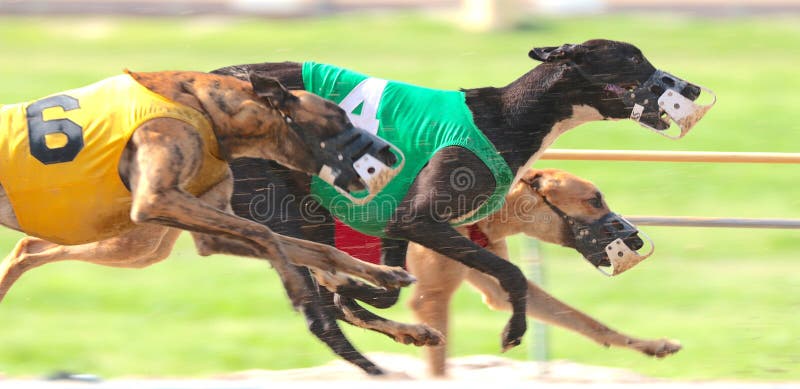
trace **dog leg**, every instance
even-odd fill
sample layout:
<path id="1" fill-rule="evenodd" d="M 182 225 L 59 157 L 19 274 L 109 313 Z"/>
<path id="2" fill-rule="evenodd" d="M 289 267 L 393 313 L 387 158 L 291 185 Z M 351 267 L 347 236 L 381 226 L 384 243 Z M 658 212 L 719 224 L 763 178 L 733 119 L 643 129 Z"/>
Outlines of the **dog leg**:
<path id="1" fill-rule="evenodd" d="M 247 158 L 234 161 L 231 165 L 235 178 L 233 196 L 222 193 L 218 203 L 221 208 L 225 206 L 226 198 L 230 198 L 232 208 L 237 215 L 266 225 L 278 233 L 289 236 L 300 237 L 321 243 L 333 243 L 333 234 L 332 223 L 325 223 L 330 217 L 323 208 L 308 203 L 294 195 L 302 187 L 307 187 L 310 178 L 303 174 L 298 174 L 283 167 L 274 162 Z M 289 277 L 278 272 L 288 293 L 295 289 L 291 284 L 294 279 L 293 272 L 299 273 L 310 298 L 296 307 L 304 316 L 309 330 L 336 354 L 345 360 L 357 366 L 370 375 L 382 375 L 383 371 L 354 348 L 336 322 L 337 314 L 332 295 L 326 290 L 318 288 L 307 268 L 296 266 L 289 266 Z M 312 219 L 321 222 L 310 228 L 304 228 L 302 223 Z M 214 251 L 217 243 L 211 245 L 197 244 L 207 250 Z M 203 239 L 215 239 L 206 234 Z M 289 297 L 293 301 L 299 301 L 294 297 Z"/>
<path id="2" fill-rule="evenodd" d="M 412 241 L 432 249 L 437 252 L 460 262 L 481 272 L 486 273 L 497 279 L 503 290 L 508 292 L 512 306 L 512 316 L 503 330 L 501 348 L 505 351 L 520 344 L 527 327 L 525 314 L 526 286 L 526 281 L 520 269 L 514 265 L 495 256 L 461 235 L 448 224 L 429 219 L 414 227 L 410 226 L 402 232 Z M 445 242 L 445 247 L 441 245 Z"/>
<path id="3" fill-rule="evenodd" d="M 494 192 L 494 177 L 484 163 L 472 153 L 460 147 L 448 147 L 437 152 L 416 178 L 384 229 L 389 237 L 408 240 L 420 244 L 463 264 L 496 278 L 508 293 L 512 304 L 512 316 L 502 332 L 501 345 L 503 351 L 519 345 L 527 327 L 527 319 L 525 314 L 526 280 L 522 272 L 518 267 L 482 248 L 455 230 L 449 221 L 469 214 L 480 204 L 479 199 L 485 199 Z M 466 173 L 468 179 L 463 182 L 457 179 L 456 171 Z"/>
<path id="4" fill-rule="evenodd" d="M 131 180 L 133 197 L 131 216 L 136 223 L 152 223 L 196 232 L 216 234 L 259 246 L 263 249 L 262 258 L 318 268 L 327 271 L 340 271 L 361 277 L 380 286 L 391 287 L 407 286 L 415 279 L 401 269 L 369 264 L 358 260 L 332 247 L 275 234 L 269 228 L 254 222 L 232 215 L 205 203 L 181 189 L 181 185 L 191 179 L 198 169 L 202 154 L 202 143 L 194 129 L 183 122 L 173 119 L 158 119 L 149 121 L 135 131 L 131 141 L 135 147 L 135 177 Z"/>
<path id="5" fill-rule="evenodd" d="M 465 277 L 468 268 L 444 256 L 417 244 L 413 244 L 408 247 L 407 265 L 412 274 L 416 274 L 418 281 L 412 288 L 412 293 L 409 304 L 419 322 L 429 325 L 442 333 L 445 337 L 450 338 L 449 323 L 449 308 L 452 297 Z M 436 376 L 444 376 L 446 373 L 447 345 L 439 345 L 434 347 L 428 347 L 424 350 L 428 365 L 429 374 Z"/>
<path id="6" fill-rule="evenodd" d="M 520 269 L 514 265 L 488 252 L 466 238 L 462 236 L 449 225 L 429 219 L 415 227 L 410 227 L 404 231 L 409 240 L 432 249 L 441 254 L 445 255 L 479 271 L 488 274 L 497 279 L 503 290 L 508 292 L 512 306 L 512 316 L 503 331 L 502 336 L 501 350 L 505 351 L 520 344 L 527 327 L 525 313 L 526 301 L 526 281 Z M 441 245 L 445 242 L 445 247 Z"/>
<path id="7" fill-rule="evenodd" d="M 388 308 L 396 304 L 399 297 L 400 289 L 389 289 L 377 288 L 346 276 L 335 277 L 328 274 L 315 273 L 319 282 L 326 286 L 330 290 L 341 295 L 357 299 L 374 307 L 382 309 Z M 408 241 L 402 240 L 389 239 L 383 238 L 382 242 L 381 265 L 394 266 L 405 268 L 405 261 Z"/>
<path id="8" fill-rule="evenodd" d="M 129 268 L 141 268 L 165 259 L 169 254 L 180 231 L 158 226 L 142 226 L 117 237 L 97 242 L 79 245 L 63 246 L 33 237 L 22 238 L 0 266 L 0 302 L 11 287 L 26 271 L 48 263 L 66 260 L 78 260 L 107 266 Z"/>
<path id="9" fill-rule="evenodd" d="M 337 355 L 360 368 L 369 375 L 381 375 L 386 373 L 365 357 L 349 342 L 335 321 L 336 313 L 333 309 L 333 304 L 323 304 L 327 299 L 319 294 L 328 291 L 318 289 L 310 275 L 306 274 L 308 269 L 279 261 L 273 261 L 272 265 L 278 273 L 293 307 L 303 315 L 309 329 L 316 337 L 322 341 Z M 212 235 L 192 233 L 198 246 L 203 246 L 203 255 L 220 254 L 227 254 L 239 256 L 259 257 L 259 247 L 250 244 Z"/>
<path id="10" fill-rule="evenodd" d="M 399 343 L 406 344 L 413 344 L 417 346 L 434 346 L 444 344 L 444 335 L 439 331 L 427 325 L 421 324 L 409 324 L 392 321 L 376 315 L 360 306 L 355 300 L 339 295 L 334 295 L 334 301 L 341 313 L 341 319 L 355 326 L 375 331 L 386 335 Z"/>
<path id="11" fill-rule="evenodd" d="M 433 346 L 444 343 L 444 337 L 439 331 L 425 325 L 416 325 L 397 322 L 376 315 L 360 306 L 353 298 L 335 292 L 343 289 L 360 294 L 366 291 L 385 291 L 360 282 L 345 275 L 314 272 L 314 276 L 325 290 L 319 290 L 323 301 L 332 301 L 337 309 L 335 313 L 337 318 L 358 327 L 372 330 L 388 336 L 398 342 L 404 344 L 414 344 L 418 346 L 428 345 Z M 325 298 L 326 294 L 330 295 L 330 299 Z"/>
<path id="12" fill-rule="evenodd" d="M 635 350 L 647 355 L 661 358 L 677 352 L 681 349 L 681 345 L 677 341 L 665 339 L 648 340 L 631 337 L 611 329 L 602 323 L 550 295 L 535 284 L 529 281 L 528 286 L 527 315 L 531 317 L 552 325 L 556 325 L 573 331 L 583 335 L 606 347 L 613 346 Z M 466 279 L 483 294 L 485 303 L 491 308 L 497 310 L 509 310 L 508 296 L 494 279 L 476 271 L 469 269 Z"/>

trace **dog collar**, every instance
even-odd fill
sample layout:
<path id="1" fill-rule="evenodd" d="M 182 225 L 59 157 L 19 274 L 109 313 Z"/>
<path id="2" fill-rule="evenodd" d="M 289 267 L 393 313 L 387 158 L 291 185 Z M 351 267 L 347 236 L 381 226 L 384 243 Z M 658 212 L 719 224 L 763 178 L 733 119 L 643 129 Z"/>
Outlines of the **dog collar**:
<path id="1" fill-rule="evenodd" d="M 468 235 L 469 239 L 481 247 L 484 248 L 488 247 L 490 243 L 490 240 L 487 234 L 481 230 L 477 223 L 471 224 L 467 226 Z"/>

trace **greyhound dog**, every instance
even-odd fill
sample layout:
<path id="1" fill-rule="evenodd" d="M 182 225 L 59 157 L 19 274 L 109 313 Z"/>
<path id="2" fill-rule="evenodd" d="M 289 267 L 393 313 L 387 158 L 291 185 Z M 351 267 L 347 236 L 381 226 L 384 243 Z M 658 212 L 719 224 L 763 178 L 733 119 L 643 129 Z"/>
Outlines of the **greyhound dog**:
<path id="1" fill-rule="evenodd" d="M 521 233 L 546 242 L 569 246 L 573 237 L 570 231 L 568 218 L 595 220 L 611 212 L 599 189 L 590 182 L 563 171 L 530 169 L 511 190 L 503 207 L 495 214 L 472 225 L 459 227 L 459 232 L 500 257 L 509 258 L 505 237 Z M 465 279 L 482 293 L 484 302 L 493 309 L 509 310 L 508 296 L 494 279 L 485 274 L 464 266 L 416 243 L 410 243 L 407 256 L 407 267 L 417 279 L 409 304 L 419 321 L 428 324 L 446 335 L 448 331 L 449 303 L 453 294 Z M 577 332 L 603 345 L 632 349 L 652 356 L 663 357 L 681 350 L 680 343 L 666 339 L 650 340 L 634 338 L 618 332 L 551 296 L 534 283 L 527 282 L 527 313 L 530 317 Z M 427 348 L 428 367 L 431 374 L 440 376 L 446 373 L 446 346 Z"/>
<path id="2" fill-rule="evenodd" d="M 599 190 L 590 182 L 563 171 L 552 169 L 530 169 L 512 188 L 500 210 L 474 224 L 457 227 L 459 233 L 501 257 L 508 258 L 505 237 L 520 233 L 563 246 L 573 246 L 572 225 L 578 220 L 597 220 L 613 215 Z M 492 277 L 463 265 L 417 243 L 410 243 L 406 260 L 408 268 L 417 279 L 409 303 L 419 321 L 425 324 L 429 331 L 434 330 L 443 337 L 448 333 L 449 302 L 462 281 L 466 280 L 483 294 L 485 303 L 494 309 L 510 309 L 508 295 Z M 679 351 L 681 347 L 678 342 L 666 339 L 648 340 L 631 337 L 613 330 L 596 320 L 549 295 L 535 284 L 528 282 L 527 315 L 542 321 L 578 332 L 603 345 L 632 349 L 647 355 L 661 358 Z M 369 312 L 351 301 L 336 294 L 335 302 L 341 310 L 341 319 L 359 327 L 369 329 L 407 343 L 405 339 L 397 339 L 397 333 L 412 333 L 414 326 L 389 320 Z M 429 372 L 435 376 L 443 376 L 446 371 L 446 348 L 444 344 L 427 348 Z M 626 271 L 648 257 L 654 250 L 653 242 L 648 255 L 635 257 L 613 244 L 606 247 L 613 254 L 608 257 L 630 257 L 627 262 L 620 262 L 621 267 L 615 269 L 616 274 Z M 337 235 L 353 241 L 371 241 L 370 237 L 351 230 Z M 373 245 L 357 250 L 361 254 L 373 258 L 380 246 Z M 601 238 L 599 233 L 591 233 L 592 237 Z M 611 224 L 614 229 L 625 228 Z M 637 231 L 630 226 L 631 233 Z"/>
<path id="3" fill-rule="evenodd" d="M 289 235 L 334 245 L 334 216 L 368 234 L 382 237 L 382 264 L 403 265 L 409 240 L 494 278 L 509 296 L 512 315 L 502 334 L 502 350 L 518 345 L 526 329 L 527 281 L 519 268 L 462 236 L 453 224 L 473 222 L 497 209 L 512 183 L 561 133 L 589 121 L 631 119 L 661 134 L 670 127 L 670 118 L 679 125 L 682 138 L 710 107 L 693 103 L 704 89 L 655 68 L 633 44 L 606 40 L 591 40 L 583 43 L 532 49 L 528 56 L 542 63 L 507 86 L 468 89 L 457 92 L 415 89 L 405 93 L 406 84 L 377 79 L 325 64 L 284 62 L 230 66 L 213 72 L 243 78 L 252 70 L 263 71 L 277 78 L 289 88 L 313 91 L 339 103 L 356 123 L 393 143 L 403 143 L 409 177 L 388 183 L 396 189 L 377 204 L 358 204 L 315 181 L 293 173 L 273 161 L 242 160 L 232 165 L 236 183 L 232 204 L 237 214 L 260 222 Z M 395 290 L 379 291 L 345 281 L 333 286 L 330 279 L 319 280 L 340 294 L 339 301 L 355 298 L 380 308 L 395 304 L 398 294 Z M 604 240 L 584 234 L 568 241 L 597 267 L 607 264 Z M 324 325 L 311 326 L 317 336 L 330 345 L 348 344 L 330 316 Z M 394 336 L 397 340 L 431 345 L 442 341 L 429 331 L 417 331 L 418 336 Z M 572 231 L 601 231 L 604 224 L 627 224 L 621 219 L 585 220 L 586 226 Z M 644 242 L 625 228 L 622 235 L 614 236 L 635 252 Z M 359 354 L 336 352 L 371 373 L 378 371 Z M 265 199 L 281 200 L 280 214 L 263 212 L 261 208 L 275 209 Z M 318 292 L 323 306 L 329 307 L 332 296 L 323 288 Z M 470 134 L 452 135 L 465 119 Z M 414 134 L 410 140 L 398 138 L 404 131 Z M 343 314 L 330 307 L 329 315 L 342 318 Z M 415 111 L 434 109 L 428 115 Z M 284 184 L 266 187 L 267 182 Z"/>
<path id="4" fill-rule="evenodd" d="M 339 183 L 350 188 L 364 188 L 361 178 L 352 170 L 352 156 L 343 150 L 325 162 L 316 157 L 326 155 L 319 145 L 348 132 L 348 140 L 373 136 L 355 131 L 342 108 L 315 95 L 301 91 L 289 92 L 276 80 L 253 71 L 246 82 L 232 77 L 193 72 L 125 73 L 82 88 L 67 91 L 28 103 L 0 107 L 0 151 L 3 162 L 0 168 L 0 224 L 27 233 L 0 266 L 0 301 L 23 273 L 38 266 L 61 260 L 80 260 L 114 267 L 139 268 L 166 259 L 182 229 L 191 232 L 200 255 L 219 253 L 268 259 L 280 274 L 294 306 L 313 317 L 317 308 L 308 304 L 314 301 L 301 273 L 289 264 L 304 265 L 322 272 L 340 272 L 356 276 L 383 287 L 402 287 L 414 281 L 403 269 L 363 263 L 330 246 L 283 236 L 260 224 L 233 215 L 229 204 L 234 183 L 228 163 L 238 157 L 268 158 L 305 174 L 317 174 L 326 165 L 351 178 Z"/>

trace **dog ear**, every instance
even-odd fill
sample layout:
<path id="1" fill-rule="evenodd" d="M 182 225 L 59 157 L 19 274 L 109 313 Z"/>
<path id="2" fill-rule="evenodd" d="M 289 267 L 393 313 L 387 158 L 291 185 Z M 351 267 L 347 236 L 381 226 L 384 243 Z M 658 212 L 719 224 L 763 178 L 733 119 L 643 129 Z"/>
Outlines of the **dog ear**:
<path id="1" fill-rule="evenodd" d="M 530 58 L 539 61 L 543 62 L 547 61 L 551 52 L 558 48 L 554 46 L 550 46 L 548 47 L 543 47 L 533 48 L 528 54 Z"/>
<path id="2" fill-rule="evenodd" d="M 552 177 L 552 175 L 546 175 L 541 172 L 537 172 L 529 177 L 524 178 L 523 180 L 532 190 L 540 195 L 546 195 L 557 188 L 560 184 L 560 181 L 556 178 Z"/>
<path id="3" fill-rule="evenodd" d="M 288 102 L 298 98 L 290 92 L 275 78 L 268 76 L 261 72 L 254 71 L 250 71 L 248 76 L 254 92 L 261 98 L 266 99 L 273 105 L 276 107 L 282 107 Z"/>
<path id="4" fill-rule="evenodd" d="M 553 46 L 536 48 L 532 49 L 529 53 L 530 58 L 543 62 L 552 62 L 564 59 L 576 60 L 585 53 L 585 49 L 582 45 L 570 44 L 565 44 L 558 47 Z"/>
<path id="5" fill-rule="evenodd" d="M 543 175 L 541 172 L 537 172 L 531 176 L 527 176 L 522 178 L 521 181 L 522 181 L 535 191 L 539 191 L 541 187 L 541 183 Z"/>

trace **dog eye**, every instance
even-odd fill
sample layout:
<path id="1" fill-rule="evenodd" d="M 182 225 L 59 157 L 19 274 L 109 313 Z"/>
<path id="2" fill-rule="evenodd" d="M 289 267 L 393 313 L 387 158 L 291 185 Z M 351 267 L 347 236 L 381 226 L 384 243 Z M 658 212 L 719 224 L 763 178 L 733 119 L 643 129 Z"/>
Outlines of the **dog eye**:
<path id="1" fill-rule="evenodd" d="M 637 65 L 642 63 L 643 62 L 643 58 L 637 55 L 630 57 L 630 61 Z"/>
<path id="2" fill-rule="evenodd" d="M 591 205 L 591 206 L 598 209 L 602 209 L 603 207 L 602 197 L 598 194 L 597 196 L 586 201 Z"/>

